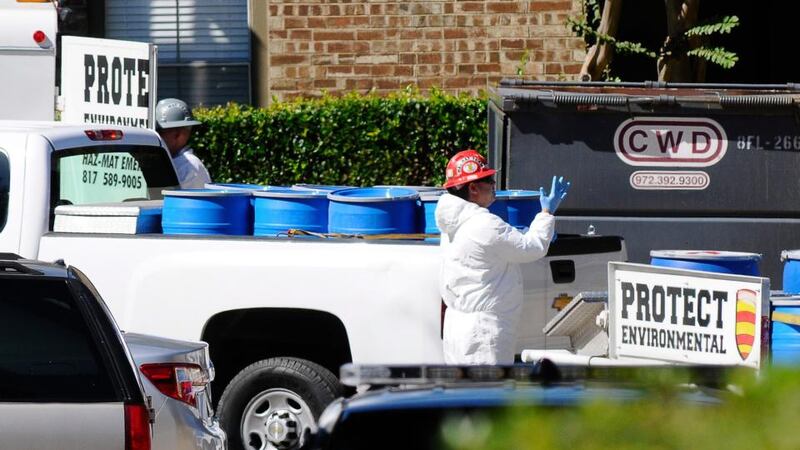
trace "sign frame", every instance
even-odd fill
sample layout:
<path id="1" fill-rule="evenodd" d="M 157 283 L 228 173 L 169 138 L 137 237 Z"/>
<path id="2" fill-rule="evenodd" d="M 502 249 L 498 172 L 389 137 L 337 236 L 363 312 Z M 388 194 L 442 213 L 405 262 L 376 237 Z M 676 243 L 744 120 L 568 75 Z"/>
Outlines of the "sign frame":
<path id="1" fill-rule="evenodd" d="M 761 353 L 762 328 L 763 316 L 769 313 L 770 282 L 768 278 L 680 269 L 643 264 L 616 262 L 608 262 L 608 304 L 609 316 L 608 329 L 610 358 L 639 358 L 680 363 L 731 365 L 739 365 L 758 368 L 765 355 Z M 620 284 L 625 276 L 634 279 L 639 276 L 652 280 L 669 280 L 677 286 L 690 286 L 695 287 L 705 281 L 714 287 L 729 282 L 729 289 L 748 290 L 742 288 L 749 288 L 755 291 L 755 309 L 754 338 L 749 357 L 742 357 L 741 353 L 737 352 L 736 327 L 737 298 L 729 298 L 730 302 L 723 313 L 721 305 L 719 311 L 723 315 L 733 310 L 733 317 L 726 316 L 725 327 L 719 332 L 729 337 L 726 343 L 730 355 L 720 356 L 706 352 L 659 348 L 650 350 L 640 349 L 625 342 L 622 327 L 627 325 L 630 334 L 631 326 L 638 319 L 622 318 L 623 300 L 620 295 L 621 289 Z M 679 325 L 672 329 L 679 333 L 691 327 Z M 659 324 L 652 326 L 670 331 L 667 325 Z M 734 336 L 730 335 L 732 326 Z"/>
<path id="2" fill-rule="evenodd" d="M 155 129 L 155 107 L 157 99 L 157 46 L 153 43 L 70 36 L 63 36 L 61 46 L 62 55 L 61 74 L 61 95 L 63 99 L 62 121 L 76 123 L 90 123 L 107 124 L 111 126 L 133 126 Z M 140 64 L 143 59 L 147 60 L 146 90 L 147 100 L 146 109 L 138 104 L 137 96 L 142 92 Z M 89 54 L 97 60 L 90 73 L 86 60 Z M 137 65 L 132 67 L 118 63 L 121 57 L 127 65 L 132 59 Z M 101 70 L 100 57 L 104 57 L 105 65 Z M 104 101 L 97 101 L 102 89 Z M 115 97 L 114 86 L 120 91 Z M 99 117 L 103 120 L 86 120 Z M 127 102 L 130 97 L 130 104 L 120 104 Z M 136 85 L 135 93 L 132 85 Z M 143 127 L 141 121 L 146 121 Z M 114 97 L 120 100 L 114 101 Z"/>

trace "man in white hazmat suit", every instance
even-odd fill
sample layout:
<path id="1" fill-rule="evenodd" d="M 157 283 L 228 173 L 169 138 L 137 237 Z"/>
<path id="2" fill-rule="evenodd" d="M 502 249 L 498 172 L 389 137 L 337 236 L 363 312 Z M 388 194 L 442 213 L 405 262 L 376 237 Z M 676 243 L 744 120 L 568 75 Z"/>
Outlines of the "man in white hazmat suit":
<path id="1" fill-rule="evenodd" d="M 527 232 L 523 233 L 508 224 L 487 209 L 495 199 L 494 176 L 496 171 L 488 167 L 484 158 L 474 150 L 465 150 L 452 157 L 447 166 L 445 187 L 449 192 L 440 197 L 436 211 L 436 222 L 441 232 L 442 264 L 440 284 L 441 295 L 447 307 L 443 331 L 443 346 L 445 362 L 449 364 L 513 364 L 518 324 L 523 298 L 522 274 L 519 264 L 534 261 L 545 256 L 554 233 L 554 218 L 552 214 L 566 195 L 570 183 L 554 177 L 550 194 L 540 189 L 541 212 L 535 217 Z"/>

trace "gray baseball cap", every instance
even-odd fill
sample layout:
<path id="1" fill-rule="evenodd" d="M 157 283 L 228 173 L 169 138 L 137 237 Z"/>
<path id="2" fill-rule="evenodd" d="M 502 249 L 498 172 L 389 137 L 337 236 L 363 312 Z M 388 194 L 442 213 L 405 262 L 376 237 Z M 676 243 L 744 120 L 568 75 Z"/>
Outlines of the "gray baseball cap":
<path id="1" fill-rule="evenodd" d="M 203 124 L 194 119 L 189 108 L 185 102 L 181 100 L 173 98 L 167 98 L 159 101 L 156 106 L 155 111 L 155 115 L 157 124 L 157 128 L 165 129 L 169 128 L 197 126 Z"/>

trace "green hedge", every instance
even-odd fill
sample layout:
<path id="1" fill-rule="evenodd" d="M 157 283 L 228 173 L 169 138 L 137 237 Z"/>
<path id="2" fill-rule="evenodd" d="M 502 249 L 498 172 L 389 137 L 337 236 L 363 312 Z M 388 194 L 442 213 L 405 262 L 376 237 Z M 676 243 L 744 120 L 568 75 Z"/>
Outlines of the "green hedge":
<path id="1" fill-rule="evenodd" d="M 425 97 L 415 90 L 408 89 L 389 96 L 349 94 L 342 97 L 327 96 L 319 99 L 303 99 L 276 103 L 268 108 L 255 108 L 232 104 L 225 107 L 199 108 L 194 111 L 195 116 L 205 123 L 193 135 L 191 144 L 208 169 L 214 181 L 276 185 L 304 183 L 364 186 L 380 184 L 431 185 L 443 183 L 445 162 L 453 153 L 470 147 L 485 152 L 487 137 L 486 98 L 470 96 L 454 96 L 435 90 Z"/>
<path id="2" fill-rule="evenodd" d="M 588 402 L 575 405 L 565 403 L 563 407 L 553 403 L 559 396 L 542 393 L 542 407 L 515 407 L 496 415 L 472 416 L 477 420 L 467 421 L 455 415 L 444 427 L 441 434 L 442 449 L 459 450 L 689 450 L 723 449 L 727 450 L 778 449 L 794 450 L 800 448 L 800 434 L 794 431 L 800 422 L 800 371 L 796 368 L 762 366 L 760 373 L 747 369 L 740 369 L 715 389 L 701 388 L 720 400 L 718 404 L 708 399 L 704 402 L 684 384 L 674 384 L 662 369 L 642 369 L 642 374 L 651 371 L 649 380 L 618 379 L 618 384 L 603 383 L 587 384 L 587 387 L 641 388 L 642 396 L 637 399 L 611 393 L 606 397 L 587 396 Z M 712 373 L 707 370 L 698 373 Z"/>

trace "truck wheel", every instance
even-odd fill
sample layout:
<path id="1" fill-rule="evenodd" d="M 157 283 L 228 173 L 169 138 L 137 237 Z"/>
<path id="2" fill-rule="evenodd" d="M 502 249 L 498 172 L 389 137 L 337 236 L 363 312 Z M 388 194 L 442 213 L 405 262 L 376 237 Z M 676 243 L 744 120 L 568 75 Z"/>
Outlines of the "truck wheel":
<path id="1" fill-rule="evenodd" d="M 327 405 L 343 394 L 343 387 L 332 373 L 320 365 L 302 359 L 286 357 L 277 357 L 256 362 L 239 372 L 227 386 L 219 402 L 218 411 L 221 425 L 228 435 L 230 450 L 280 450 L 297 448 L 304 444 L 308 431 L 316 431 L 316 420 Z"/>

